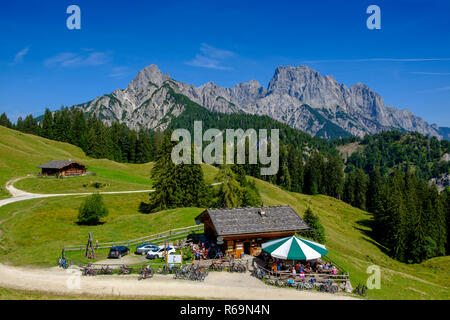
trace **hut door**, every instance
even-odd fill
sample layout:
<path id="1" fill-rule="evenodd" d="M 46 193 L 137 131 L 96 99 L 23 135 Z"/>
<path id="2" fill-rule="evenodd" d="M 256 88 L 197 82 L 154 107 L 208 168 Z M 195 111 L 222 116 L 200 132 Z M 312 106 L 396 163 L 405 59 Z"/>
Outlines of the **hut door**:
<path id="1" fill-rule="evenodd" d="M 236 258 L 240 258 L 242 253 L 243 253 L 244 249 L 244 245 L 243 242 L 236 242 L 236 248 L 235 252 L 236 254 Z"/>
<path id="2" fill-rule="evenodd" d="M 250 241 L 246 241 L 245 243 L 244 241 L 244 253 L 249 255 L 250 253 L 251 255 L 250 248 L 251 244 Z"/>

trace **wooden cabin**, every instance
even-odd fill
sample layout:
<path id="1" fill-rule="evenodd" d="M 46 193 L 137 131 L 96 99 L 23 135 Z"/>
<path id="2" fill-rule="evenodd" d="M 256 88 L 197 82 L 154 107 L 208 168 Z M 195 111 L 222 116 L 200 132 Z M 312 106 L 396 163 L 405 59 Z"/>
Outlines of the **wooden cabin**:
<path id="1" fill-rule="evenodd" d="M 226 209 L 207 209 L 195 218 L 197 223 L 203 223 L 205 235 L 211 242 L 215 243 L 220 247 L 226 255 L 240 258 L 242 253 L 252 255 L 256 255 L 260 253 L 262 243 L 274 239 L 291 236 L 298 232 L 304 231 L 309 229 L 308 225 L 302 219 L 290 206 L 284 206 L 264 207 L 257 207 Z"/>
<path id="2" fill-rule="evenodd" d="M 41 169 L 41 174 L 44 176 L 54 176 L 58 177 L 71 176 L 78 176 L 85 175 L 87 167 L 84 165 L 78 162 L 70 160 L 53 160 L 37 167 Z"/>

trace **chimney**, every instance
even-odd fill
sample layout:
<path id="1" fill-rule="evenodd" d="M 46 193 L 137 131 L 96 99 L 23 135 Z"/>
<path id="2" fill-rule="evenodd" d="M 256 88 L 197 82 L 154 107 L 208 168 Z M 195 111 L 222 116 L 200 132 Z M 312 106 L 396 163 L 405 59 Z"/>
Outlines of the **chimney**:
<path id="1" fill-rule="evenodd" d="M 264 206 L 262 202 L 261 207 L 259 211 L 260 216 L 261 214 L 261 217 L 265 217 L 266 216 Z"/>

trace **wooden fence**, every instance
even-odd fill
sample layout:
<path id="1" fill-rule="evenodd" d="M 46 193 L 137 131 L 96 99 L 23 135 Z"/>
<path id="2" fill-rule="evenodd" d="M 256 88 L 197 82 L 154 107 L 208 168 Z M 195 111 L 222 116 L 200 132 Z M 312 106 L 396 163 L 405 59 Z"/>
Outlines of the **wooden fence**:
<path id="1" fill-rule="evenodd" d="M 101 243 L 100 242 L 94 247 L 97 249 L 102 249 L 109 248 L 120 245 L 129 246 L 133 245 L 146 243 L 151 242 L 161 242 L 165 240 L 169 240 L 180 237 L 187 234 L 195 232 L 203 232 L 203 225 L 201 224 L 187 227 L 168 230 L 163 232 L 157 233 L 142 237 L 134 239 L 122 241 L 117 241 Z M 63 247 L 66 251 L 84 251 L 86 248 L 86 244 L 81 244 L 79 245 L 67 245 Z"/>

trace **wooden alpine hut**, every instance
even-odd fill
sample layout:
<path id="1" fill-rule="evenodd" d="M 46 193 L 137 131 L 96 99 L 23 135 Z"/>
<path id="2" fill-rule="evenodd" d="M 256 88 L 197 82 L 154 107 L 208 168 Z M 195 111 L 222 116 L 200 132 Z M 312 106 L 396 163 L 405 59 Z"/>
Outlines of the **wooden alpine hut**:
<path id="1" fill-rule="evenodd" d="M 68 159 L 70 160 L 53 160 L 37 167 L 41 169 L 41 175 L 46 176 L 54 176 L 58 177 L 71 176 L 76 176 L 85 175 L 87 167 L 81 163 Z"/>
<path id="2" fill-rule="evenodd" d="M 289 206 L 278 206 L 266 207 L 256 207 L 225 209 L 207 209 L 195 218 L 197 224 L 203 223 L 205 235 L 210 241 L 215 243 L 222 248 L 224 253 L 229 256 L 240 258 L 241 254 L 258 255 L 261 251 L 261 244 L 269 240 L 291 236 L 299 232 L 310 229 L 307 225 L 294 209 Z"/>

